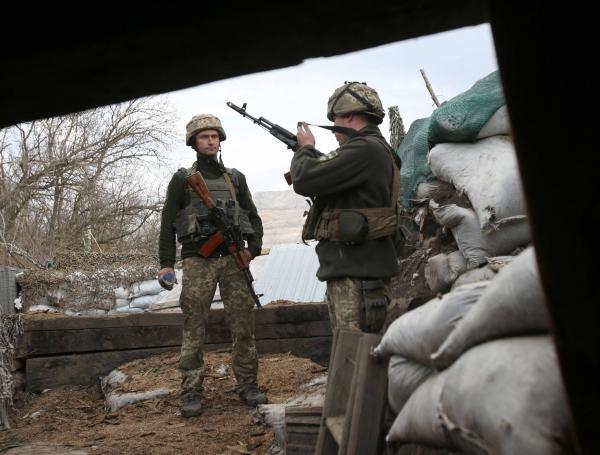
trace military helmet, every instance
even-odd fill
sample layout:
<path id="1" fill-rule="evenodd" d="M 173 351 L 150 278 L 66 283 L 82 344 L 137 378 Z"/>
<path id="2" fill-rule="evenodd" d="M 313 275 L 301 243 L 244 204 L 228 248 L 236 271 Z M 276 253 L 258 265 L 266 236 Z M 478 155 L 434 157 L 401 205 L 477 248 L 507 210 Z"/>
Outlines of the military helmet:
<path id="1" fill-rule="evenodd" d="M 226 139 L 226 135 L 220 121 L 216 116 L 209 114 L 201 114 L 193 117 L 186 126 L 186 145 L 193 146 L 193 139 L 196 133 L 209 129 L 213 129 L 218 132 L 220 141 L 224 141 Z"/>
<path id="2" fill-rule="evenodd" d="M 334 121 L 336 115 L 347 115 L 351 113 L 359 113 L 364 114 L 372 118 L 376 124 L 380 124 L 385 115 L 381 101 L 376 91 L 364 83 L 346 81 L 343 86 L 337 88 L 329 98 L 327 110 L 327 117 L 330 121 Z"/>

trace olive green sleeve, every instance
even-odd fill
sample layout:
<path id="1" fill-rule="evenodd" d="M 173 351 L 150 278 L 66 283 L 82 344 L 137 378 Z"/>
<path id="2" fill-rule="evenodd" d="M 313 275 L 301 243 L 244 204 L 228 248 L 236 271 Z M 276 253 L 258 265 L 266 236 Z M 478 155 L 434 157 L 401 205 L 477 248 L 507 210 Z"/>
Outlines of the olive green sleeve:
<path id="1" fill-rule="evenodd" d="M 301 147 L 293 156 L 290 169 L 295 192 L 305 196 L 324 196 L 349 190 L 363 183 L 368 175 L 365 171 L 369 164 L 368 146 L 364 138 L 358 137 L 351 140 L 339 148 L 327 154 L 322 154 L 312 146 Z"/>
<path id="2" fill-rule="evenodd" d="M 238 201 L 241 208 L 247 211 L 249 220 L 255 233 L 248 236 L 247 240 L 249 249 L 253 256 L 257 256 L 261 254 L 263 231 L 262 221 L 259 215 L 256 207 L 254 203 L 244 175 L 240 171 L 239 176 Z"/>
<path id="3" fill-rule="evenodd" d="M 168 186 L 166 198 L 161 213 L 161 224 L 159 240 L 159 259 L 161 268 L 169 267 L 173 268 L 176 261 L 176 234 L 174 224 L 177 213 L 185 203 L 185 176 L 180 172 L 176 172 L 173 176 Z"/>

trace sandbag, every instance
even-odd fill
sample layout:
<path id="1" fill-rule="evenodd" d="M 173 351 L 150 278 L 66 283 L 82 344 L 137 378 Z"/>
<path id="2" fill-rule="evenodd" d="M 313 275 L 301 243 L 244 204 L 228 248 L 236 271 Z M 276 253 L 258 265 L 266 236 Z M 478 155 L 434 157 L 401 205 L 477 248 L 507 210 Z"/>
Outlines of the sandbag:
<path id="1" fill-rule="evenodd" d="M 448 291 L 453 283 L 467 268 L 467 263 L 463 255 L 460 251 L 455 251 L 447 255 L 443 252 L 428 259 L 424 269 L 424 274 L 429 288 L 435 293 L 443 293 Z"/>
<path id="2" fill-rule="evenodd" d="M 433 299 L 421 306 L 404 314 L 398 318 L 388 327 L 379 344 L 374 350 L 373 355 L 379 358 L 383 358 L 393 355 L 399 355 L 416 362 L 426 365 L 431 365 L 430 355 L 435 352 L 457 323 L 480 297 L 486 288 L 487 283 L 476 283 L 472 285 L 466 285 L 454 291 Z"/>
<path id="3" fill-rule="evenodd" d="M 433 145 L 444 142 L 470 142 L 474 140 L 496 111 L 505 103 L 498 71 L 494 71 L 485 77 L 477 81 L 470 89 L 443 103 L 432 113 L 428 134 L 428 142 Z"/>
<path id="4" fill-rule="evenodd" d="M 476 213 L 482 230 L 490 231 L 498 228 L 504 222 L 517 218 L 524 218 L 527 214 L 524 196 L 513 144 L 509 136 L 495 136 L 479 140 L 475 143 L 440 143 L 430 150 L 428 157 L 429 165 L 436 178 L 454 185 L 458 191 L 466 193 Z"/>
<path id="5" fill-rule="evenodd" d="M 441 393 L 441 402 L 439 408 L 439 419 L 453 446 L 468 454 L 508 454 L 553 455 L 570 453 L 573 449 L 571 423 L 568 407 L 553 343 L 548 336 L 513 338 L 493 341 L 478 346 L 465 353 L 448 369 Z"/>
<path id="6" fill-rule="evenodd" d="M 393 355 L 390 359 L 388 366 L 388 402 L 395 415 L 398 414 L 411 395 L 433 372 L 432 368 L 409 360 L 401 356 Z"/>
<path id="7" fill-rule="evenodd" d="M 151 304 L 156 303 L 160 297 L 158 293 L 154 295 L 143 295 L 139 297 L 135 298 L 131 300 L 129 306 L 132 308 L 140 308 L 144 309 L 148 308 Z"/>
<path id="8" fill-rule="evenodd" d="M 496 256 L 511 253 L 517 248 L 528 244 L 530 240 L 530 231 L 528 221 L 524 218 L 508 220 L 498 225 L 496 229 L 487 233 L 482 232 L 477 216 L 473 210 L 450 204 L 441 206 L 431 199 L 429 206 L 437 222 L 450 230 L 459 248 L 466 260 L 468 270 L 487 262 L 487 257 Z"/>
<path id="9" fill-rule="evenodd" d="M 120 286 L 114 289 L 114 293 L 115 299 L 128 299 L 129 297 L 130 291 L 122 286 Z"/>
<path id="10" fill-rule="evenodd" d="M 417 185 L 415 195 L 415 199 L 420 200 L 430 199 L 434 195 L 435 195 L 439 188 L 443 185 L 447 185 L 448 184 L 437 179 L 433 179 L 433 180 L 421 183 Z"/>
<path id="11" fill-rule="evenodd" d="M 450 288 L 455 289 L 463 285 L 468 284 L 474 283 L 482 281 L 487 281 L 493 279 L 496 275 L 497 272 L 488 264 L 466 271 L 459 276 L 454 282 Z"/>
<path id="12" fill-rule="evenodd" d="M 386 438 L 386 442 L 391 443 L 395 442 L 418 443 L 443 448 L 451 448 L 452 444 L 445 434 L 438 417 L 437 409 L 440 403 L 443 386 L 448 373 L 445 371 L 441 373 L 434 373 L 417 388 L 412 394 L 400 412 L 396 417 Z"/>
<path id="13" fill-rule="evenodd" d="M 157 280 L 146 280 L 146 281 L 134 283 L 130 288 L 129 294 L 129 298 L 134 299 L 141 296 L 153 295 L 157 294 L 163 290 Z"/>
<path id="14" fill-rule="evenodd" d="M 511 263 L 500 270 L 484 291 L 475 307 L 459 321 L 454 329 L 436 352 L 431 357 L 434 365 L 440 369 L 448 367 L 468 349 L 486 341 L 504 337 L 545 333 L 549 331 L 549 321 L 545 305 L 545 297 L 540 281 L 533 247 L 529 247 Z"/>
<path id="15" fill-rule="evenodd" d="M 477 139 L 479 139 L 499 135 L 511 135 L 512 133 L 507 107 L 505 104 L 497 110 L 481 129 L 477 135 Z"/>
<path id="16" fill-rule="evenodd" d="M 427 161 L 427 157 L 429 150 L 429 144 L 427 139 L 429 124 L 429 118 L 416 119 L 411 125 L 406 135 L 400 144 L 396 152 L 400 158 L 402 163 L 400 171 L 400 178 L 401 186 L 398 200 L 401 206 L 407 209 L 411 207 L 417 185 L 423 182 L 429 181 L 433 178 L 431 170 Z"/>

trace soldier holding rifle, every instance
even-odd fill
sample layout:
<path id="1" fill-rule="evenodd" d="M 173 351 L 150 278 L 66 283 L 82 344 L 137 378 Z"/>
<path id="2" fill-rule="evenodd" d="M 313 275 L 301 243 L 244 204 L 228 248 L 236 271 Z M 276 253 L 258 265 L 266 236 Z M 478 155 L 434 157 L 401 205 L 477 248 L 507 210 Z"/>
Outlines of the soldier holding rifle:
<path id="1" fill-rule="evenodd" d="M 252 287 L 248 263 L 261 252 L 263 228 L 243 174 L 236 169 L 225 168 L 219 155 L 226 134 L 219 119 L 212 115 L 204 114 L 193 117 L 186 127 L 186 144 L 196 151 L 196 161 L 190 169 L 179 169 L 170 180 L 162 213 L 159 246 L 160 269 L 158 280 L 167 290 L 173 286 L 176 249 L 176 238 L 182 244 L 183 280 L 180 303 L 184 316 L 183 338 L 179 365 L 182 376 L 182 416 L 187 417 L 197 416 L 201 413 L 204 371 L 203 348 L 210 307 L 218 284 L 229 322 L 233 341 L 232 364 L 236 380 L 236 389 L 242 401 L 253 406 L 267 402 L 267 398 L 257 387 L 258 363 L 254 337 L 254 322 L 253 305 L 261 306 Z"/>

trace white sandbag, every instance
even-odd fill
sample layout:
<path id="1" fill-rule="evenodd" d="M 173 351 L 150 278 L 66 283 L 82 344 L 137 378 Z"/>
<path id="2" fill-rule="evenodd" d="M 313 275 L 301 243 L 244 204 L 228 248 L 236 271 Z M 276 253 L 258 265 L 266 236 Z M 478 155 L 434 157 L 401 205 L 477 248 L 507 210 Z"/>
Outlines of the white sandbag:
<path id="1" fill-rule="evenodd" d="M 450 288 L 452 284 L 467 268 L 467 263 L 463 255 L 460 251 L 455 251 L 447 255 L 442 252 L 428 259 L 424 269 L 425 278 L 430 289 L 435 293 L 440 293 L 447 292 Z"/>
<path id="2" fill-rule="evenodd" d="M 130 287 L 129 294 L 129 298 L 133 299 L 141 296 L 150 295 L 156 295 L 164 289 L 160 285 L 157 280 L 146 280 L 144 281 L 135 283 Z"/>
<path id="3" fill-rule="evenodd" d="M 439 189 L 443 185 L 445 185 L 445 183 L 435 179 L 430 181 L 420 183 L 417 187 L 415 194 L 415 199 L 418 200 L 430 199 Z"/>
<path id="4" fill-rule="evenodd" d="M 446 436 L 439 420 L 437 409 L 439 405 L 442 391 L 447 372 L 434 373 L 414 391 L 400 412 L 396 417 L 386 438 L 387 443 L 398 442 L 426 444 L 430 446 L 444 448 L 451 448 L 451 442 Z"/>
<path id="5" fill-rule="evenodd" d="M 549 329 L 549 322 L 545 304 L 545 297 L 539 277 L 534 251 L 531 246 L 523 252 L 511 263 L 502 269 L 488 285 L 476 306 L 457 323 L 456 327 L 431 358 L 436 368 L 444 368 L 450 365 L 468 349 L 483 342 L 503 337 L 546 333 Z"/>
<path id="6" fill-rule="evenodd" d="M 171 394 L 175 390 L 164 388 L 158 388 L 142 392 L 119 393 L 115 391 L 108 394 L 106 401 L 107 408 L 112 412 L 127 406 L 143 401 L 147 401 Z"/>
<path id="7" fill-rule="evenodd" d="M 144 309 L 149 307 L 152 304 L 157 302 L 159 298 L 158 293 L 153 295 L 143 295 L 139 297 L 132 299 L 129 306 L 132 308 L 140 308 Z"/>
<path id="8" fill-rule="evenodd" d="M 390 359 L 388 367 L 388 403 L 395 414 L 399 413 L 411 395 L 433 372 L 432 368 L 409 360 L 401 356 L 393 355 Z"/>
<path id="9" fill-rule="evenodd" d="M 489 266 L 493 270 L 497 273 L 501 269 L 515 260 L 517 256 L 512 256 L 498 256 L 487 258 Z"/>
<path id="10" fill-rule="evenodd" d="M 58 308 L 50 305 L 44 304 L 36 304 L 38 305 L 33 305 L 28 308 L 26 312 L 29 313 L 58 313 L 62 311 Z"/>
<path id="11" fill-rule="evenodd" d="M 475 212 L 471 209 L 460 207 L 454 204 L 441 206 L 431 199 L 429 206 L 438 223 L 451 230 L 454 238 L 467 263 L 467 268 L 473 268 L 487 262 L 487 257 L 496 256 L 511 253 L 517 248 L 528 244 L 530 240 L 530 231 L 527 219 L 523 218 L 516 218 L 499 224 L 497 229 L 486 233 L 482 232 Z"/>
<path id="12" fill-rule="evenodd" d="M 475 143 L 440 143 L 430 150 L 428 158 L 433 174 L 439 179 L 452 184 L 456 187 L 457 191 L 466 193 L 477 215 L 481 229 L 487 231 L 495 229 L 502 223 L 517 217 L 523 217 L 527 214 L 523 192 L 513 144 L 508 136 L 494 136 L 480 140 Z"/>
<path id="13" fill-rule="evenodd" d="M 454 291 L 433 299 L 421 306 L 404 314 L 398 318 L 388 327 L 379 344 L 374 350 L 373 355 L 379 358 L 383 358 L 393 355 L 399 355 L 424 365 L 431 365 L 430 355 L 435 352 L 453 329 L 456 324 L 480 297 L 486 288 L 487 283 L 476 283 L 472 285 L 464 286 Z"/>
<path id="14" fill-rule="evenodd" d="M 498 109 L 481 129 L 477 136 L 477 139 L 482 139 L 488 137 L 499 135 L 511 135 L 512 133 L 508 111 L 505 104 Z"/>
<path id="15" fill-rule="evenodd" d="M 130 301 L 131 300 L 126 298 L 122 299 L 120 298 L 115 300 L 115 307 L 117 308 L 121 308 L 125 306 L 129 306 Z"/>
<path id="16" fill-rule="evenodd" d="M 144 312 L 144 308 L 135 308 L 127 306 L 117 308 L 114 310 L 109 311 L 109 314 L 118 313 L 139 313 Z"/>
<path id="17" fill-rule="evenodd" d="M 88 309 L 80 310 L 76 312 L 76 315 L 81 316 L 102 316 L 107 314 L 109 310 L 107 310 L 99 308 L 94 308 L 92 309 Z"/>
<path id="18" fill-rule="evenodd" d="M 488 264 L 484 265 L 486 266 L 481 266 L 474 269 L 469 270 L 463 273 L 456 279 L 452 285 L 452 289 L 455 289 L 462 285 L 484 281 L 488 281 L 494 278 L 497 272 Z"/>
<path id="19" fill-rule="evenodd" d="M 120 299 L 128 299 L 130 291 L 122 286 L 120 286 L 114 289 L 114 291 L 115 299 L 119 300 Z"/>
<path id="20" fill-rule="evenodd" d="M 553 343 L 548 336 L 511 338 L 493 341 L 477 346 L 464 354 L 448 369 L 441 396 L 439 415 L 441 423 L 455 447 L 468 454 L 507 454 L 552 455 L 574 453 L 570 444 L 571 429 L 568 407 Z"/>

